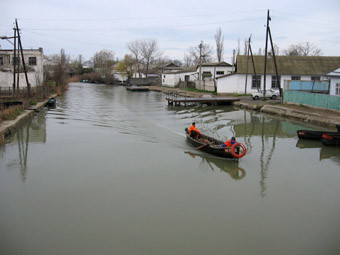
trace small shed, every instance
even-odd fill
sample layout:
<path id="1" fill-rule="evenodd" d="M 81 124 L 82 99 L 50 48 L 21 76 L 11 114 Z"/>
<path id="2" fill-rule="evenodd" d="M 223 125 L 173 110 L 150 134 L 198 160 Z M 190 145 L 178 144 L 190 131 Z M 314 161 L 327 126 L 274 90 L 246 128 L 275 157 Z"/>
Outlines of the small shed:
<path id="1" fill-rule="evenodd" d="M 340 68 L 339 68 L 325 75 L 330 79 L 330 89 L 329 91 L 330 95 L 339 96 L 340 96 Z"/>

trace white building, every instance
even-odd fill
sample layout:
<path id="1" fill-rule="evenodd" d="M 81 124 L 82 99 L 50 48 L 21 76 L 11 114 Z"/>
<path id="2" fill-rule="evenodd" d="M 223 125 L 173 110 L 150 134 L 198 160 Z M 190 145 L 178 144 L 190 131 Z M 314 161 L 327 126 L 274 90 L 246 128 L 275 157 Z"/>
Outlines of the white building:
<path id="1" fill-rule="evenodd" d="M 319 81 L 328 79 L 326 74 L 334 70 L 340 66 L 340 57 L 303 56 L 276 56 L 279 78 L 281 87 L 282 89 L 285 80 Z M 251 58 L 243 55 L 238 55 L 237 57 L 235 73 L 225 75 L 216 78 L 217 82 L 216 84 L 218 93 L 237 93 L 242 94 L 246 92 L 248 94 L 264 88 L 264 56 L 254 56 L 254 61 L 256 74 L 256 78 Z M 268 57 L 266 77 L 266 89 L 273 88 L 278 90 L 278 85 L 273 58 Z"/>
<path id="2" fill-rule="evenodd" d="M 32 88 L 33 87 L 42 85 L 43 81 L 43 48 L 38 48 L 40 49 L 23 50 L 24 59 L 27 72 L 28 80 Z M 13 64 L 15 60 L 14 57 L 14 50 L 0 50 L 0 87 L 5 88 L 13 87 L 13 75 L 14 77 L 13 68 Z M 22 61 L 21 54 L 17 54 L 16 59 L 20 64 L 19 73 L 19 87 L 27 87 L 25 75 Z"/>
<path id="3" fill-rule="evenodd" d="M 162 72 L 162 85 L 166 86 L 173 87 L 177 86 L 180 82 L 196 82 L 196 89 L 207 90 L 214 90 L 215 84 L 215 80 L 216 78 L 233 72 L 233 66 L 225 62 L 215 62 L 213 63 L 204 63 L 188 70 L 183 69 L 178 71 L 173 70 L 166 72 Z M 201 77 L 201 81 L 199 83 L 199 77 Z"/>
<path id="4" fill-rule="evenodd" d="M 340 96 L 340 68 L 337 69 L 327 74 L 327 78 L 328 76 L 330 79 L 330 89 L 329 91 L 330 95 L 339 96 Z"/>
<path id="5" fill-rule="evenodd" d="M 192 82 L 196 80 L 198 76 L 197 72 L 193 69 L 187 69 L 189 70 L 174 71 L 166 72 L 162 73 L 161 82 L 163 87 L 164 86 L 172 87 L 176 87 L 178 86 L 180 82 Z"/>

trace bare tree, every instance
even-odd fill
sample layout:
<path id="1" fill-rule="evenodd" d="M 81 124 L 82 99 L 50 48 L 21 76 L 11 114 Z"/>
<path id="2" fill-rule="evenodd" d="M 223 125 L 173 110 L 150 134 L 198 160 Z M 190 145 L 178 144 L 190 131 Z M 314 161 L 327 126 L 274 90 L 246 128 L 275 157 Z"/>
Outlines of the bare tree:
<path id="1" fill-rule="evenodd" d="M 244 53 L 242 54 L 247 55 L 248 53 L 248 45 L 249 39 L 245 39 L 244 42 Z"/>
<path id="2" fill-rule="evenodd" d="M 141 41 L 139 40 L 134 40 L 134 41 L 127 43 L 127 47 L 133 55 L 135 59 L 137 67 L 137 71 L 139 75 L 139 77 L 141 77 L 140 66 L 142 60 L 142 56 Z"/>
<path id="3" fill-rule="evenodd" d="M 224 47 L 224 36 L 222 36 L 222 31 L 220 26 L 216 32 L 215 36 L 216 48 L 217 58 L 218 62 L 219 62 L 223 61 Z"/>
<path id="4" fill-rule="evenodd" d="M 183 58 L 184 64 L 185 67 L 189 67 L 193 65 L 193 60 L 191 56 L 186 54 L 184 54 L 184 60 Z"/>
<path id="5" fill-rule="evenodd" d="M 273 43 L 274 48 L 274 52 L 277 57 L 279 54 L 279 49 L 278 45 L 274 44 Z M 272 52 L 272 51 L 271 49 L 269 53 L 272 55 L 273 55 Z"/>
<path id="6" fill-rule="evenodd" d="M 53 77 L 56 82 L 56 86 L 63 86 L 65 85 L 66 77 L 67 70 L 70 59 L 69 55 L 66 55 L 64 49 L 61 49 L 60 53 L 61 54 L 56 56 L 56 63 L 57 63 L 54 67 L 54 77 Z"/>
<path id="7" fill-rule="evenodd" d="M 323 54 L 321 50 L 311 43 L 309 42 L 302 42 L 295 44 L 291 44 L 287 49 L 283 50 L 284 55 L 295 56 L 319 56 Z"/>
<path id="8" fill-rule="evenodd" d="M 94 54 L 93 60 L 94 68 L 100 68 L 104 75 L 110 73 L 112 65 L 115 63 L 114 58 L 114 52 L 109 50 L 102 50 Z"/>
<path id="9" fill-rule="evenodd" d="M 159 48 L 158 43 L 156 39 L 147 39 L 142 41 L 141 42 L 141 52 L 146 69 L 145 71 L 146 73 L 146 78 L 148 75 L 149 66 L 153 61 L 154 60 L 162 55 L 162 53 Z"/>
<path id="10" fill-rule="evenodd" d="M 201 62 L 204 63 L 211 62 L 212 60 L 211 53 L 212 55 L 212 50 L 210 46 L 210 45 L 204 43 L 203 42 L 200 50 L 200 45 L 199 45 L 196 47 L 190 47 L 189 52 L 190 55 L 193 61 L 194 66 L 195 65 L 199 64 L 200 60 L 200 55 L 201 57 Z"/>

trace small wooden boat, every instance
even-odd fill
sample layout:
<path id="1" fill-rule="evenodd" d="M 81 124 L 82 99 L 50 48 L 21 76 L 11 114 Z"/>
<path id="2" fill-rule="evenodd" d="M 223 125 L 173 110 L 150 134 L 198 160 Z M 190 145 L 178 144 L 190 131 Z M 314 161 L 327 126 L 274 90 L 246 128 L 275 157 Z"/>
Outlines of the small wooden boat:
<path id="1" fill-rule="evenodd" d="M 340 133 L 329 132 L 327 133 L 323 133 L 322 136 L 321 140 L 322 144 L 329 146 L 340 146 Z"/>
<path id="2" fill-rule="evenodd" d="M 241 143 L 235 143 L 231 148 L 221 147 L 220 147 L 224 142 L 208 136 L 201 133 L 199 139 L 195 139 L 189 136 L 189 131 L 187 127 L 185 130 L 187 139 L 190 143 L 196 147 L 196 149 L 200 149 L 203 151 L 208 153 L 219 157 L 235 159 L 242 158 L 246 153 L 246 146 Z"/>
<path id="3" fill-rule="evenodd" d="M 305 139 L 320 140 L 322 139 L 323 134 L 327 133 L 331 135 L 333 134 L 334 135 L 340 134 L 340 125 L 336 125 L 337 131 L 337 132 L 324 131 L 306 130 L 297 130 L 297 134 L 299 138 Z"/>
<path id="4" fill-rule="evenodd" d="M 54 98 L 50 98 L 52 99 L 49 99 L 45 106 L 48 107 L 55 107 L 56 105 L 56 99 Z"/>

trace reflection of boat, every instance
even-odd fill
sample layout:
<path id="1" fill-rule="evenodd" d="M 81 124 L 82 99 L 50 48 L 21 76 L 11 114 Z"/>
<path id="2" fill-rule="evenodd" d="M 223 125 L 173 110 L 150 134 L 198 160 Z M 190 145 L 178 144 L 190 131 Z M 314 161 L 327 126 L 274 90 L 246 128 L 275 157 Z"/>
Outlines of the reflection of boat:
<path id="1" fill-rule="evenodd" d="M 336 125 L 337 131 L 337 132 L 324 131 L 306 130 L 297 130 L 297 134 L 299 138 L 305 139 L 320 140 L 321 140 L 323 134 L 325 133 L 329 133 L 330 135 L 335 134 L 340 134 L 340 125 Z"/>
<path id="2" fill-rule="evenodd" d="M 332 148 L 327 146 L 323 146 L 320 142 L 313 140 L 299 139 L 297 142 L 296 147 L 297 147 L 301 149 L 320 149 L 320 160 L 331 158 L 335 159 L 338 161 L 340 161 L 340 150 L 337 148 Z"/>
<path id="3" fill-rule="evenodd" d="M 55 107 L 56 105 L 56 99 L 54 98 L 50 98 L 52 99 L 49 99 L 45 106 L 48 107 Z"/>
<path id="4" fill-rule="evenodd" d="M 200 133 L 200 137 L 197 139 L 193 139 L 193 138 L 189 136 L 189 132 L 187 128 L 185 130 L 188 141 L 196 147 L 201 150 L 211 154 L 217 156 L 225 158 L 230 158 L 237 159 L 243 157 L 246 153 L 246 148 L 243 144 L 239 143 L 234 144 L 231 148 L 221 147 L 218 146 L 224 143 L 224 142 Z"/>
<path id="5" fill-rule="evenodd" d="M 239 167 L 239 162 L 237 161 L 230 161 L 224 160 L 220 158 L 214 157 L 205 157 L 205 156 L 190 152 L 185 152 L 185 153 L 194 158 L 197 156 L 202 158 L 202 162 L 206 162 L 212 170 L 214 170 L 214 165 L 222 171 L 227 173 L 235 180 L 239 180 L 244 178 L 246 174 L 246 172 L 243 168 Z"/>

